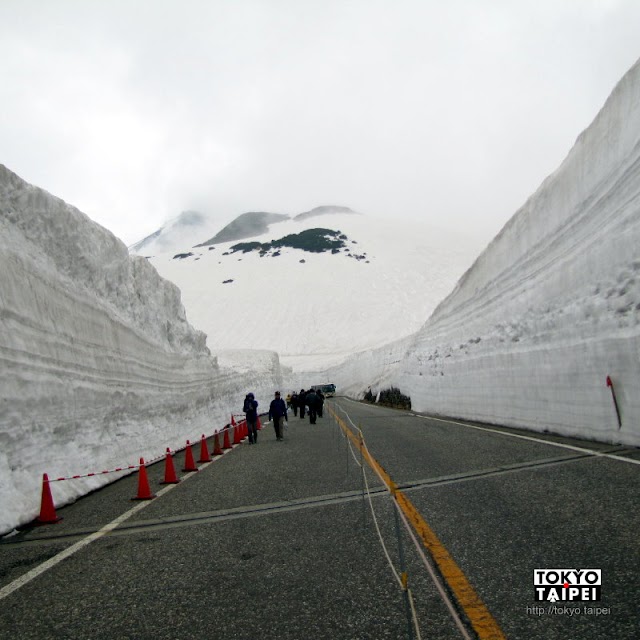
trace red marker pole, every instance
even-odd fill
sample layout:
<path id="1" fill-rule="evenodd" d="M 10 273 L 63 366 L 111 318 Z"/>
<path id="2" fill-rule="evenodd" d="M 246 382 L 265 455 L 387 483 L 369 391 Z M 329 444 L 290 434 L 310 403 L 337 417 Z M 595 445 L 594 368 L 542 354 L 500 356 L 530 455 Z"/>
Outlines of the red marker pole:
<path id="1" fill-rule="evenodd" d="M 615 391 L 612 380 L 611 380 L 610 376 L 607 376 L 606 381 L 606 385 L 610 388 L 617 417 L 619 429 L 622 426 L 620 413 L 615 393 Z"/>

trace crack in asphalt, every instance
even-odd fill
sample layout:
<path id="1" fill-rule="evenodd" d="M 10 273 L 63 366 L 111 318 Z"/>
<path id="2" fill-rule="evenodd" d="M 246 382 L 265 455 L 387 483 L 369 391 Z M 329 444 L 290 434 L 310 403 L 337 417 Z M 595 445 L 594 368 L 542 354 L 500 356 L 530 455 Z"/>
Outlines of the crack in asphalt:
<path id="1" fill-rule="evenodd" d="M 170 517 L 138 521 L 121 525 L 109 533 L 108 537 L 132 535 L 145 531 L 156 530 L 221 522 L 243 518 L 255 517 L 338 504 L 363 499 L 363 492 L 358 490 L 262 504 L 207 512 L 199 512 Z M 574 454 L 565 456 L 525 462 L 457 474 L 398 482 L 398 488 L 405 491 L 414 491 L 493 477 L 511 473 L 581 461 L 595 457 L 589 454 Z M 0 546 L 18 547 L 39 544 L 53 544 L 65 541 L 70 541 L 94 533 L 100 529 L 99 525 L 93 528 L 75 529 L 56 535 L 40 536 L 28 539 L 21 539 L 14 537 L 0 541 Z M 374 498 L 389 494 L 387 488 L 380 485 L 369 490 L 369 494 Z"/>

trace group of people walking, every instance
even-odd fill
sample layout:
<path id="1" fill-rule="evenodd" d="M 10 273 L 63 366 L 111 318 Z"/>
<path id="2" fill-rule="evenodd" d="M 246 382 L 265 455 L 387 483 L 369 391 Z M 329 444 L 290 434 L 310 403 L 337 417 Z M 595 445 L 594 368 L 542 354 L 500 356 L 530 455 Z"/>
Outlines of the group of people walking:
<path id="1" fill-rule="evenodd" d="M 299 393 L 293 392 L 287 399 L 288 405 L 294 410 L 294 416 L 298 416 L 298 409 L 302 420 L 305 416 L 306 411 L 309 415 L 310 424 L 316 424 L 317 417 L 323 417 L 323 409 L 325 397 L 322 393 L 320 389 L 311 389 L 307 390 L 301 389 Z"/>
<path id="2" fill-rule="evenodd" d="M 305 412 L 308 412 L 310 424 L 316 424 L 316 419 L 323 416 L 324 396 L 320 390 L 311 389 L 307 391 L 301 389 L 300 393 L 294 392 L 287 397 L 287 401 L 281 398 L 280 392 L 276 391 L 269 407 L 269 421 L 273 421 L 277 441 L 282 441 L 284 434 L 284 424 L 288 422 L 288 409 L 292 408 L 296 417 L 300 410 L 300 418 L 305 418 Z M 248 393 L 245 398 L 243 408 L 248 428 L 249 444 L 257 444 L 258 433 L 257 429 L 258 413 L 258 403 L 253 393 Z"/>

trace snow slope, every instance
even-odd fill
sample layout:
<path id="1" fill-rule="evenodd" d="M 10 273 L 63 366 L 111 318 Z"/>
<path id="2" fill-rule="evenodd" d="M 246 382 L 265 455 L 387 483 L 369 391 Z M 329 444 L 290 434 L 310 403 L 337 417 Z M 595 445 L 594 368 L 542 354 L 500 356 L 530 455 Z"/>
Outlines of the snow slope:
<path id="1" fill-rule="evenodd" d="M 237 241 L 217 244 L 213 247 L 184 248 L 182 252 L 191 256 L 179 260 L 174 252 L 153 256 L 150 261 L 160 274 L 178 286 L 190 321 L 207 334 L 207 344 L 213 352 L 230 348 L 267 349 L 277 351 L 283 364 L 298 372 L 321 369 L 338 363 L 357 351 L 375 348 L 395 339 L 415 333 L 480 251 L 478 242 L 464 235 L 433 229 L 423 224 L 382 220 L 339 210 L 273 223 L 267 232 L 249 239 L 263 243 L 312 228 L 326 228 L 346 234 L 349 253 L 312 253 L 285 246 L 276 257 L 272 254 L 261 257 L 258 252 L 228 254 Z"/>
<path id="2" fill-rule="evenodd" d="M 193 246 L 203 238 L 216 230 L 221 223 L 220 219 L 214 216 L 194 211 L 185 211 L 168 221 L 158 230 L 128 248 L 131 254 L 147 256 L 164 252 L 174 252 L 180 248 Z"/>
<path id="3" fill-rule="evenodd" d="M 339 378 L 348 367 L 347 388 L 360 397 L 367 387 L 394 384 L 411 397 L 414 409 L 432 413 L 562 433 L 609 442 L 640 445 L 640 60 L 621 80 L 592 124 L 582 133 L 566 159 L 505 226 L 410 342 L 353 357 L 344 367 L 321 375 Z M 619 428 L 607 375 L 612 379 L 623 422 Z"/>
<path id="4" fill-rule="evenodd" d="M 177 287 L 161 278 L 145 258 L 130 257 L 124 244 L 73 207 L 24 181 L 0 164 L 0 533 L 32 519 L 38 513 L 43 472 L 52 478 L 100 471 L 137 463 L 140 456 L 149 459 L 163 454 L 167 445 L 173 449 L 227 424 L 231 410 L 237 412 L 248 388 L 265 397 L 282 381 L 276 353 L 253 354 L 251 372 L 217 363 L 205 345 L 205 335 L 188 324 Z M 52 483 L 55 502 L 60 505 L 115 478 L 111 475 Z"/>

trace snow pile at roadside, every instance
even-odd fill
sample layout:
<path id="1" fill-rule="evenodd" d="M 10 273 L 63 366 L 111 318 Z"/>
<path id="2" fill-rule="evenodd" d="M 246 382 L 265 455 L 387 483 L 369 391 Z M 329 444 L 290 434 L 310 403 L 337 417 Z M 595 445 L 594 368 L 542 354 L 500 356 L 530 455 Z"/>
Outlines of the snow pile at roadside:
<path id="1" fill-rule="evenodd" d="M 640 61 L 622 79 L 590 127 L 582 133 L 566 159 L 504 227 L 417 334 L 402 363 L 396 380 L 418 410 L 580 436 L 605 441 L 640 445 L 640 232 Z M 612 379 L 623 420 L 619 429 L 607 377 Z"/>
<path id="2" fill-rule="evenodd" d="M 130 257 L 124 244 L 73 207 L 24 181 L 0 164 L 0 408 L 0 533 L 31 519 L 38 513 L 43 472 L 52 478 L 101 471 L 162 455 L 166 447 L 177 448 L 227 423 L 231 411 L 237 412 L 249 384 L 256 384 L 256 376 L 219 366 L 205 345 L 206 336 L 188 324 L 177 287 L 161 278 L 144 258 Z M 111 475 L 52 483 L 56 504 L 62 504 L 115 478 Z M 259 379 L 265 394 L 281 384 L 281 376 L 277 356 L 264 357 Z"/>
<path id="3" fill-rule="evenodd" d="M 394 386 L 411 397 L 413 409 L 430 413 L 503 424 L 609 442 L 640 445 L 640 356 L 640 60 L 622 79 L 590 127 L 583 132 L 561 166 L 516 213 L 414 336 L 353 355 L 338 367 L 315 372 L 312 377 L 337 383 L 338 392 L 361 398 L 369 388 L 373 393 Z M 620 428 L 607 376 L 612 380 L 621 416 Z"/>

